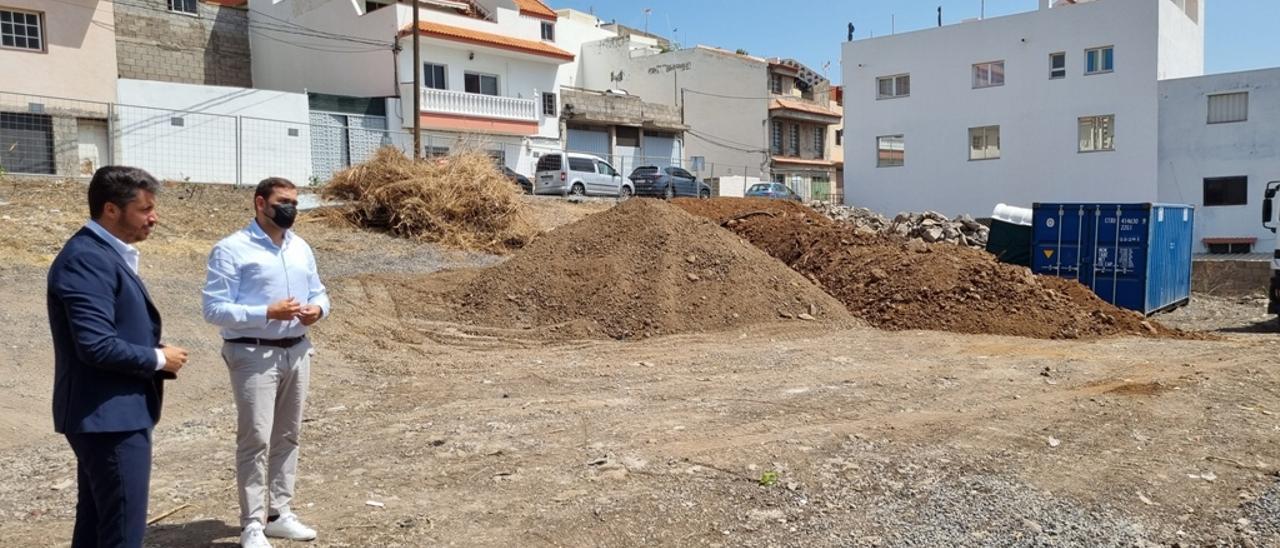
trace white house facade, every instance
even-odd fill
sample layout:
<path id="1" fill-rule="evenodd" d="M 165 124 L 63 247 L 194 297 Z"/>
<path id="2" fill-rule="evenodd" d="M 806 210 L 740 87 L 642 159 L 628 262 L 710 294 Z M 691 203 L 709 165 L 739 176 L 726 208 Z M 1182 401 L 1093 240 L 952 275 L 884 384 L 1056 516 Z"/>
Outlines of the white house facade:
<path id="1" fill-rule="evenodd" d="M 559 148 L 559 134 L 557 81 L 563 65 L 575 61 L 576 55 L 556 45 L 557 15 L 538 0 L 418 1 L 421 23 L 413 29 L 413 4 L 389 1 L 312 3 L 295 0 L 251 0 L 251 16 L 268 24 L 301 26 L 311 34 L 331 33 L 358 41 L 339 48 L 332 37 L 289 35 L 289 41 L 314 47 L 285 47 L 257 33 L 254 38 L 253 69 L 255 83 L 263 88 L 360 97 L 385 97 L 391 140 L 406 145 L 416 115 L 421 121 L 425 154 L 442 154 L 460 146 L 486 148 L 515 170 L 529 173 L 538 153 Z M 419 35 L 421 67 L 413 67 L 412 39 L 415 32 Z M 414 70 L 421 70 L 421 88 L 413 90 Z M 413 94 L 420 95 L 420 111 L 413 112 Z"/>
<path id="2" fill-rule="evenodd" d="M 1227 253 L 1268 252 L 1274 249 L 1275 235 L 1261 225 L 1261 202 L 1268 182 L 1280 180 L 1280 135 L 1275 131 L 1280 125 L 1280 68 L 1160 81 L 1160 106 L 1159 201 L 1191 204 L 1197 207 L 1196 243 L 1199 250 Z"/>
<path id="3" fill-rule="evenodd" d="M 1057 201 L 1153 202 L 1158 197 L 1157 170 L 1160 148 L 1159 80 L 1202 75 L 1204 63 L 1203 3 L 1196 0 L 1079 0 L 1075 2 L 1042 0 L 1036 11 L 845 43 L 843 50 L 845 201 L 891 214 L 901 211 L 931 210 L 987 216 L 997 203 L 1024 204 Z"/>

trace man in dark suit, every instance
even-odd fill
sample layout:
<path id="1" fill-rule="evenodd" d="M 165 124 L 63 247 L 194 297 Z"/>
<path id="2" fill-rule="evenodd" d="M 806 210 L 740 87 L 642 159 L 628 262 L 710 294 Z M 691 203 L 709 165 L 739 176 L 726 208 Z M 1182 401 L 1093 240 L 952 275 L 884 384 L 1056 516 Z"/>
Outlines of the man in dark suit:
<path id="1" fill-rule="evenodd" d="M 96 171 L 87 190 L 91 220 L 68 241 L 53 263 L 48 274 L 47 304 L 55 356 L 53 411 L 55 431 L 64 434 L 77 458 L 78 496 L 72 547 L 141 547 L 145 531 L 151 459 L 151 433 L 160 416 L 163 380 L 174 377 L 187 361 L 187 350 L 161 344 L 161 318 L 138 275 L 138 250 L 131 245 L 146 239 L 156 224 L 156 195 L 161 187 L 155 178 L 141 169 L 109 165 Z"/>

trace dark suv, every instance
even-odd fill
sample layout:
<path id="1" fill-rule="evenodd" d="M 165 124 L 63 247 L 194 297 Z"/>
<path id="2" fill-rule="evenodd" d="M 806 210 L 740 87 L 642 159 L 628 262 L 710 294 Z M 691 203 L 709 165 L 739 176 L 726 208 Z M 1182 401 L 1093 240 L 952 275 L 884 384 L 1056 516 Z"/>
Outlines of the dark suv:
<path id="1" fill-rule="evenodd" d="M 669 199 L 679 196 L 711 198 L 711 188 L 684 169 L 677 167 L 639 166 L 634 169 L 628 178 L 634 185 L 636 196 L 653 196 Z"/>

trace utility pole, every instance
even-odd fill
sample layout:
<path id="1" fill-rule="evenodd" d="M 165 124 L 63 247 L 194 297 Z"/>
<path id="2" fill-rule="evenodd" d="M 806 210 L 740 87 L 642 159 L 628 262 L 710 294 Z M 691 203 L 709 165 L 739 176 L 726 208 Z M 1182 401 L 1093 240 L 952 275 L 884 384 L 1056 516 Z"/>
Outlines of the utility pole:
<path id="1" fill-rule="evenodd" d="M 413 10 L 412 44 L 413 50 L 413 70 L 414 74 L 413 81 L 413 138 L 414 148 L 413 159 L 421 160 L 423 151 L 421 144 L 421 83 L 423 69 L 420 58 L 420 39 L 419 34 L 420 14 L 418 0 L 412 0 Z"/>

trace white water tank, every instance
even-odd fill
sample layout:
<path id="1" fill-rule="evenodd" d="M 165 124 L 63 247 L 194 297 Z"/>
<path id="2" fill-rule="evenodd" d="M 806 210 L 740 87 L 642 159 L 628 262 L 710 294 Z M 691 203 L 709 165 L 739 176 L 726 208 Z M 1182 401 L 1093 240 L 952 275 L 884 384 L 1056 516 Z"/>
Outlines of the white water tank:
<path id="1" fill-rule="evenodd" d="M 1022 226 L 1031 226 L 1033 222 L 1033 210 L 1030 208 L 1024 208 L 1000 203 L 993 210 L 992 218 L 1006 223 Z"/>

